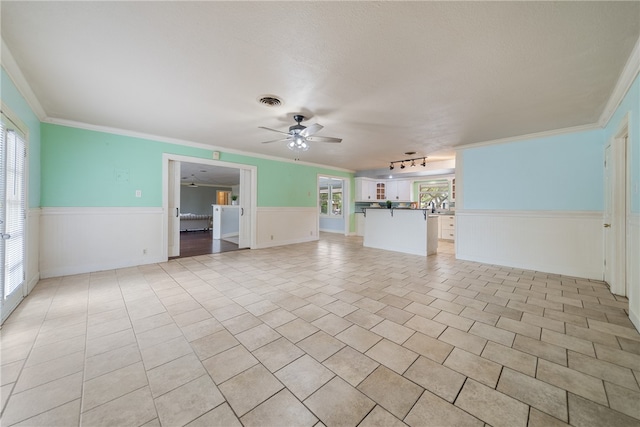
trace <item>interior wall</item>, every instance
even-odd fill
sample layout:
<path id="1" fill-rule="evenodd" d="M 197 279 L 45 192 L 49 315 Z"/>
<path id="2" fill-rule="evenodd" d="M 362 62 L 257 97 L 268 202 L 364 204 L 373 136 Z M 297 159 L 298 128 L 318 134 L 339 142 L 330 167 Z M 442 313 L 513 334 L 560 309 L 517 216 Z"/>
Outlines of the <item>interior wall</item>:
<path id="1" fill-rule="evenodd" d="M 203 214 L 210 215 L 212 214 L 212 205 L 217 203 L 217 193 L 220 191 L 231 191 L 231 187 L 216 187 L 206 186 L 190 187 L 187 185 L 182 185 L 180 193 L 180 208 L 183 213 Z"/>

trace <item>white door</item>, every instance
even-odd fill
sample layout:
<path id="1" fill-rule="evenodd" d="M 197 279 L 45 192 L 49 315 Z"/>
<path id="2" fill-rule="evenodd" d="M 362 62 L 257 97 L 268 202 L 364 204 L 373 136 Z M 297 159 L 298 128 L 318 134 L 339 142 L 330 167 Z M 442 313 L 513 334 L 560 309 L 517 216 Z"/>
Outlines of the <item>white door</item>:
<path id="1" fill-rule="evenodd" d="M 613 261 L 615 257 L 614 242 L 612 230 L 611 226 L 613 221 L 613 197 L 614 189 L 613 184 L 614 182 L 612 174 L 612 148 L 610 144 L 605 147 L 604 190 L 605 203 L 604 210 L 604 281 L 611 286 L 614 280 L 613 273 Z"/>
<path id="2" fill-rule="evenodd" d="M 4 321 L 24 296 L 25 268 L 25 237 L 26 202 L 25 174 L 26 142 L 24 136 L 2 115 L 0 134 L 0 244 L 0 272 L 2 297 L 1 310 L 1 320 Z"/>
<path id="3" fill-rule="evenodd" d="M 180 255 L 180 220 L 179 216 L 180 212 L 180 162 L 171 160 L 169 161 L 168 176 L 169 183 L 168 188 L 168 257 L 175 257 Z"/>
<path id="4" fill-rule="evenodd" d="M 240 217 L 239 222 L 239 237 L 238 248 L 250 248 L 252 239 L 251 220 L 252 211 L 251 206 L 253 197 L 251 192 L 252 186 L 252 171 L 247 169 L 240 169 L 240 182 L 239 213 Z"/>

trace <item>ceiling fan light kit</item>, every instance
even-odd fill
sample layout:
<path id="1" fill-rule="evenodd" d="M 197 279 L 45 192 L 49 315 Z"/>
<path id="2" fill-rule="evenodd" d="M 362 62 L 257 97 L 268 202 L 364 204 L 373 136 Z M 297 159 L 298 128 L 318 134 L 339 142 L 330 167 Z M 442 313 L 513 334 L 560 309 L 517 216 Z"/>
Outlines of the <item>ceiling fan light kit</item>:
<path id="1" fill-rule="evenodd" d="M 264 143 L 283 142 L 287 142 L 287 147 L 291 150 L 297 153 L 307 151 L 310 147 L 309 141 L 317 142 L 340 143 L 343 139 L 331 137 L 318 136 L 310 137 L 322 129 L 324 127 L 316 123 L 309 126 L 300 125 L 304 118 L 304 116 L 298 114 L 293 117 L 296 122 L 296 124 L 289 127 L 289 131 L 287 132 L 277 130 L 265 127 L 259 127 L 259 128 L 286 135 L 286 137 L 280 139 L 262 142 Z"/>

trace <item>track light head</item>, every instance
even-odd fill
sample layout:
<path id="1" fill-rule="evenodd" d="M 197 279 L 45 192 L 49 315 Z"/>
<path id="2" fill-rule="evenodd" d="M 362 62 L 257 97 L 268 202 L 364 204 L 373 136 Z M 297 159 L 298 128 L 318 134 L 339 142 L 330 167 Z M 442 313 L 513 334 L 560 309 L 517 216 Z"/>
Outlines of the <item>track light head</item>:
<path id="1" fill-rule="evenodd" d="M 394 169 L 394 163 L 392 163 L 394 162 L 390 163 L 390 165 L 389 169 L 392 170 Z"/>
<path id="2" fill-rule="evenodd" d="M 423 158 L 423 160 L 421 164 L 422 167 L 426 167 L 426 158 Z"/>
<path id="3" fill-rule="evenodd" d="M 405 166 L 404 162 L 402 162 L 400 168 L 403 169 L 405 168 Z"/>

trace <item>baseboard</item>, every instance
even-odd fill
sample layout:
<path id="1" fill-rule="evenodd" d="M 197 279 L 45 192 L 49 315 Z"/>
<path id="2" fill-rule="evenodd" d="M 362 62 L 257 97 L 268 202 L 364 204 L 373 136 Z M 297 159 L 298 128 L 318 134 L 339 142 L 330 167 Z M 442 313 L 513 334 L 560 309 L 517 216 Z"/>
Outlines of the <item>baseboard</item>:
<path id="1" fill-rule="evenodd" d="M 319 240 L 319 237 L 308 237 L 310 238 L 305 238 L 285 240 L 268 242 L 264 242 L 257 246 L 257 249 L 263 249 L 272 247 L 283 246 L 292 244 L 296 244 L 310 242 Z"/>

